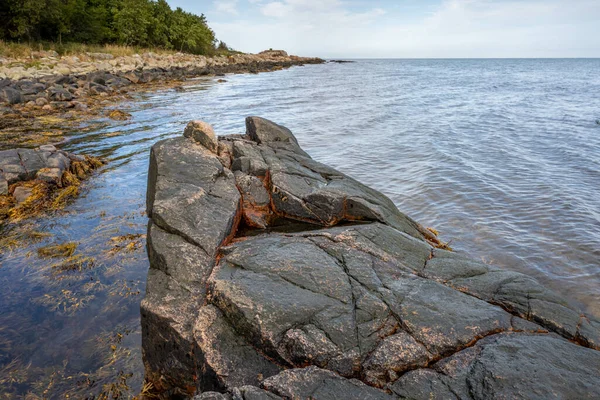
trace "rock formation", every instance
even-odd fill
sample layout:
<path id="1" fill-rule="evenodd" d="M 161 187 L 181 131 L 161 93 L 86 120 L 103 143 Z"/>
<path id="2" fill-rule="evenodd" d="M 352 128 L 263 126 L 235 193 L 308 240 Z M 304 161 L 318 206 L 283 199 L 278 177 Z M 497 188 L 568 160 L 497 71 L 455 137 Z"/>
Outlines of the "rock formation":
<path id="1" fill-rule="evenodd" d="M 0 227 L 6 218 L 16 221 L 35 215 L 47 209 L 54 209 L 63 207 L 68 197 L 73 197 L 77 192 L 76 188 L 82 179 L 86 178 L 94 169 L 101 166 L 103 162 L 97 158 L 69 153 L 58 149 L 52 145 L 44 145 L 34 149 L 22 148 L 0 151 Z"/>
<path id="2" fill-rule="evenodd" d="M 146 296 L 142 303 L 143 352 L 147 378 L 164 398 L 241 399 L 313 398 L 318 399 L 381 399 L 600 398 L 600 322 L 585 315 L 572 304 L 525 275 L 492 267 L 457 253 L 446 251 L 433 234 L 399 211 L 387 197 L 336 170 L 311 159 L 288 129 L 262 118 L 249 117 L 246 134 L 215 138 L 210 126 L 200 122 L 189 123 L 185 136 L 156 143 L 151 150 L 147 201 L 150 268 Z"/>

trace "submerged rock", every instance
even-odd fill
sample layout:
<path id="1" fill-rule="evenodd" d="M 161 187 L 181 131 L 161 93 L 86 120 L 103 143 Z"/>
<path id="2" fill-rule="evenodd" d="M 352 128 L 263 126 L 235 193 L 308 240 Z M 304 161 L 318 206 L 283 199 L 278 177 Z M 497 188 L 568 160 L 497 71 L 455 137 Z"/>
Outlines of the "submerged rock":
<path id="1" fill-rule="evenodd" d="M 588 317 L 568 301 L 524 275 L 495 268 L 446 250 L 430 231 L 399 211 L 389 198 L 334 169 L 317 162 L 302 150 L 290 130 L 260 117 L 248 117 L 246 134 L 216 138 L 206 123 L 192 122 L 183 137 L 165 140 L 152 146 L 147 199 L 149 217 L 148 248 L 150 263 L 146 296 L 142 303 L 142 331 L 146 376 L 162 397 L 261 399 L 292 398 L 338 399 L 439 398 L 598 398 L 597 380 L 600 363 L 600 322 Z"/>

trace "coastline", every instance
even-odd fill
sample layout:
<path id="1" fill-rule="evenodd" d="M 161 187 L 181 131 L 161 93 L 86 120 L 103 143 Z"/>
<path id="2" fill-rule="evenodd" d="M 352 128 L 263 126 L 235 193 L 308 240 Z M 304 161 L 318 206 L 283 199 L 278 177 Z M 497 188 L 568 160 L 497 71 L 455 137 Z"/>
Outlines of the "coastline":
<path id="1" fill-rule="evenodd" d="M 130 56 L 116 57 L 106 53 L 88 53 L 78 56 L 59 57 L 56 52 L 36 52 L 28 59 L 14 59 L 0 58 L 0 143 L 0 150 L 18 147 L 36 147 L 41 145 L 61 143 L 63 130 L 75 129 L 85 122 L 95 117 L 107 114 L 107 109 L 131 98 L 131 93 L 135 91 L 150 91 L 171 88 L 179 89 L 183 82 L 193 78 L 234 74 L 269 72 L 309 64 L 318 64 L 326 62 L 318 58 L 294 56 L 280 50 L 269 50 L 256 54 L 238 54 L 230 56 L 205 57 L 179 53 L 166 55 L 151 53 Z M 113 119 L 127 118 L 126 114 L 106 115 Z"/>
<path id="2" fill-rule="evenodd" d="M 465 254 L 446 250 L 433 233 L 400 211 L 387 196 L 316 160 L 303 150 L 290 129 L 259 117 L 247 117 L 245 133 L 217 137 L 211 126 L 201 121 L 190 121 L 182 136 L 156 142 L 150 153 L 147 194 L 149 268 L 145 299 L 141 302 L 143 355 L 147 379 L 159 398 L 229 399 L 234 398 L 299 398 L 334 399 L 342 397 L 379 399 L 484 398 L 521 398 L 524 393 L 536 393 L 541 397 L 593 397 L 599 395 L 594 371 L 600 364 L 600 322 L 557 293 L 552 292 L 529 276 L 481 263 Z M 567 383 L 576 380 L 581 383 L 575 388 Z"/>

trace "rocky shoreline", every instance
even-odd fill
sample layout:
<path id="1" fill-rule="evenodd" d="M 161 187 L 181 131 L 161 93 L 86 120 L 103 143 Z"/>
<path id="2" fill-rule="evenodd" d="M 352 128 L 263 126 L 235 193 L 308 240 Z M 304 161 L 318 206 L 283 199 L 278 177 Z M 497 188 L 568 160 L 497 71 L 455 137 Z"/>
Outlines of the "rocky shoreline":
<path id="1" fill-rule="evenodd" d="M 81 107 L 76 100 L 89 96 L 106 96 L 110 94 L 122 92 L 128 85 L 154 82 L 160 80 L 179 80 L 192 77 L 233 73 L 254 73 L 270 71 L 298 65 L 322 63 L 321 59 L 290 56 L 285 51 L 266 51 L 259 54 L 240 54 L 229 56 L 208 57 L 180 54 L 161 56 L 151 53 L 126 57 L 114 57 L 110 54 L 98 53 L 89 53 L 80 57 L 60 57 L 54 52 L 44 52 L 38 59 L 41 66 L 26 68 L 25 65 L 31 60 L 5 59 L 0 61 L 0 102 L 10 105 L 23 104 L 29 107 L 64 108 Z"/>
<path id="2" fill-rule="evenodd" d="M 67 202 L 77 195 L 80 182 L 85 179 L 96 169 L 103 165 L 103 161 L 93 157 L 73 154 L 60 150 L 51 145 L 45 145 L 35 149 L 28 149 L 22 148 L 0 151 L 0 227 L 6 222 L 17 222 L 38 215 L 45 211 L 59 209 L 65 206 Z"/>
<path id="3" fill-rule="evenodd" d="M 237 54 L 230 56 L 207 57 L 182 54 L 159 55 L 152 53 L 117 58 L 105 53 L 88 53 L 77 56 L 59 57 L 55 52 L 37 52 L 27 59 L 10 59 L 0 58 L 0 141 L 30 147 L 61 142 L 60 134 L 33 139 L 36 132 L 59 131 L 66 126 L 75 126 L 83 119 L 103 114 L 105 107 L 127 100 L 129 92 L 146 88 L 177 86 L 189 78 L 234 73 L 255 73 L 272 71 L 301 65 L 323 63 L 322 59 L 298 57 L 279 50 L 275 50 L 252 54 Z"/>
<path id="4" fill-rule="evenodd" d="M 146 296 L 141 305 L 143 348 L 146 377 L 161 398 L 231 399 L 332 398 L 391 399 L 600 398 L 600 323 L 524 274 L 502 270 L 448 250 L 433 233 L 399 211 L 386 196 L 325 165 L 311 159 L 288 129 L 256 116 L 246 119 L 247 134 L 216 137 L 211 127 L 203 122 L 190 122 L 183 137 L 158 142 L 151 150 L 147 200 L 149 269 Z"/>

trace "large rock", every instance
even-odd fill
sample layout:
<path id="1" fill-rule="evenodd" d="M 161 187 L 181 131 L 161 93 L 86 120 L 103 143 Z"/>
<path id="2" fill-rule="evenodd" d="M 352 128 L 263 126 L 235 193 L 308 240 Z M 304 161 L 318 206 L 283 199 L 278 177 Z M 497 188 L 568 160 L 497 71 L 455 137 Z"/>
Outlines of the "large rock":
<path id="1" fill-rule="evenodd" d="M 206 398 L 240 398 L 244 399 L 307 398 L 323 399 L 350 398 L 525 398 L 532 397 L 597 398 L 599 322 L 588 317 L 566 300 L 523 275 L 490 267 L 467 257 L 436 248 L 439 243 L 426 229 L 399 211 L 386 196 L 329 167 L 312 160 L 288 129 L 258 117 L 249 117 L 246 135 L 222 137 L 215 147 L 195 138 L 188 127 L 186 137 L 158 142 L 151 151 L 148 193 L 150 267 L 147 294 L 142 304 L 143 346 L 147 377 L 164 397 L 174 396 Z M 579 382 L 575 391 L 569 382 Z M 545 376 L 535 381 L 540 370 Z"/>
<path id="2" fill-rule="evenodd" d="M 456 398 L 477 400 L 496 399 L 600 399 L 600 386 L 598 382 L 600 367 L 600 353 L 586 349 L 555 336 L 514 333 L 497 335 L 480 341 L 475 347 L 464 350 L 435 364 L 431 368 L 412 371 L 403 376 L 390 387 L 394 393 L 400 396 L 417 400 Z"/>

